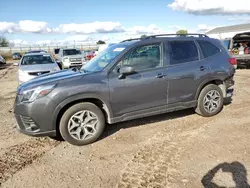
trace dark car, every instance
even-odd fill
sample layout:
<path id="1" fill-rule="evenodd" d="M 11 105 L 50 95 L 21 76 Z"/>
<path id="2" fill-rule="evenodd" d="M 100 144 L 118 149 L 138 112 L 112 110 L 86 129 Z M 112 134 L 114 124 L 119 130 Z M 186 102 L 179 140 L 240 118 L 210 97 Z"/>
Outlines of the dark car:
<path id="1" fill-rule="evenodd" d="M 22 56 L 21 54 L 17 52 L 18 53 L 13 53 L 12 55 L 12 59 L 15 60 L 19 60 L 23 57 Z"/>
<path id="2" fill-rule="evenodd" d="M 185 37 L 180 36 L 172 37 L 168 35 L 156 35 L 143 38 L 126 40 L 109 47 L 79 69 L 70 69 L 41 76 L 21 85 L 18 89 L 14 110 L 16 119 L 18 123 L 18 130 L 25 134 L 33 136 L 56 136 L 61 135 L 63 139 L 74 145 L 84 145 L 96 141 L 102 134 L 106 125 L 149 116 L 190 108 L 194 108 L 199 115 L 206 117 L 214 116 L 222 110 L 225 99 L 232 97 L 233 91 L 235 70 L 234 66 L 236 62 L 230 55 L 219 40 L 210 38 L 205 35 L 191 34 Z"/>

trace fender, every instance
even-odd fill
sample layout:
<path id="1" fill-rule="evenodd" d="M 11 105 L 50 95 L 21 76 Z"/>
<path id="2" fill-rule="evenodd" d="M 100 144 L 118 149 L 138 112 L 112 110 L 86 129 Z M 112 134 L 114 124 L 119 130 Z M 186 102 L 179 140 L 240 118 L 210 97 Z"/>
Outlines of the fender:
<path id="1" fill-rule="evenodd" d="M 195 100 L 197 100 L 201 91 L 206 84 L 210 82 L 217 81 L 215 80 L 219 81 L 218 80 L 222 82 L 225 82 L 220 78 L 222 77 L 211 77 L 213 78 L 208 78 L 203 81 L 199 86 L 196 92 L 195 96 Z"/>
<path id="2" fill-rule="evenodd" d="M 80 94 L 74 95 L 66 99 L 59 104 L 56 108 L 53 114 L 53 128 L 56 128 L 57 119 L 60 112 L 65 106 L 75 101 L 87 99 L 95 99 L 100 100 L 103 104 L 104 105 L 103 109 L 107 114 L 107 122 L 110 123 L 112 118 L 113 118 L 113 115 L 110 104 L 105 100 L 98 95 L 93 93 L 88 93 L 86 94 Z"/>

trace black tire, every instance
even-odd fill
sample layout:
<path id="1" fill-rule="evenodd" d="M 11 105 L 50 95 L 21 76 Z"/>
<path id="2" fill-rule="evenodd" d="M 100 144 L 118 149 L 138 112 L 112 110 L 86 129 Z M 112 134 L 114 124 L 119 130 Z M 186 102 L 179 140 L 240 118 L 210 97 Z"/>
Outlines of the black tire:
<path id="1" fill-rule="evenodd" d="M 223 92 L 222 92 L 221 88 L 216 85 L 212 84 L 208 84 L 210 85 L 205 86 L 200 93 L 198 98 L 198 102 L 197 106 L 195 110 L 196 113 L 204 117 L 211 117 L 216 115 L 221 112 L 223 108 L 224 102 Z M 203 101 L 207 93 L 208 93 L 213 90 L 214 90 L 218 92 L 220 96 L 220 104 L 217 109 L 213 112 L 211 113 L 207 112 L 204 106 L 204 105 Z"/>
<path id="2" fill-rule="evenodd" d="M 99 108 L 95 105 L 93 103 L 89 103 L 85 102 L 83 103 L 79 103 L 72 106 L 67 110 L 65 112 L 62 117 L 60 121 L 59 129 L 62 136 L 64 140 L 68 142 L 73 145 L 81 146 L 93 143 L 94 142 L 101 136 L 105 128 L 105 118 L 103 113 L 100 108 Z M 95 114 L 98 120 L 98 122 L 96 126 L 96 133 L 91 137 L 84 140 L 79 140 L 70 135 L 68 128 L 68 123 L 71 117 L 76 113 L 84 110 L 86 110 L 91 112 Z"/>

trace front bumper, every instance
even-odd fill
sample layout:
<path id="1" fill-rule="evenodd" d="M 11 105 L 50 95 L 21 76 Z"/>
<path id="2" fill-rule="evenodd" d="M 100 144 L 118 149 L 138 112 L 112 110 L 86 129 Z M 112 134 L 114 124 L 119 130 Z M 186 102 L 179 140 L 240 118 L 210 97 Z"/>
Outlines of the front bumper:
<path id="1" fill-rule="evenodd" d="M 17 130 L 22 133 L 31 136 L 55 136 L 56 132 L 55 125 L 53 125 L 53 116 L 54 110 L 56 107 L 52 100 L 47 97 L 40 98 L 35 101 L 31 103 L 20 103 L 18 98 L 19 98 L 17 95 L 16 100 L 14 106 L 14 110 L 15 116 L 18 126 L 17 125 Z"/>

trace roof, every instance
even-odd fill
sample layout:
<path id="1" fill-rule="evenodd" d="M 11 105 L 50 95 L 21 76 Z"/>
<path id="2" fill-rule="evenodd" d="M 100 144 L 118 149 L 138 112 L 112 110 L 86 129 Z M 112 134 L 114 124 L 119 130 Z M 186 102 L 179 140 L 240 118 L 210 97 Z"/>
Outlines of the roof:
<path id="1" fill-rule="evenodd" d="M 218 27 L 216 28 L 207 32 L 206 34 L 213 34 L 224 33 L 231 32 L 244 31 L 249 30 L 250 32 L 250 23 L 246 23 L 248 24 L 231 25 L 232 26 Z"/>
<path id="2" fill-rule="evenodd" d="M 37 53 L 30 53 L 24 54 L 24 56 L 28 56 L 39 55 L 51 55 L 48 53 L 43 52 L 39 52 Z"/>

